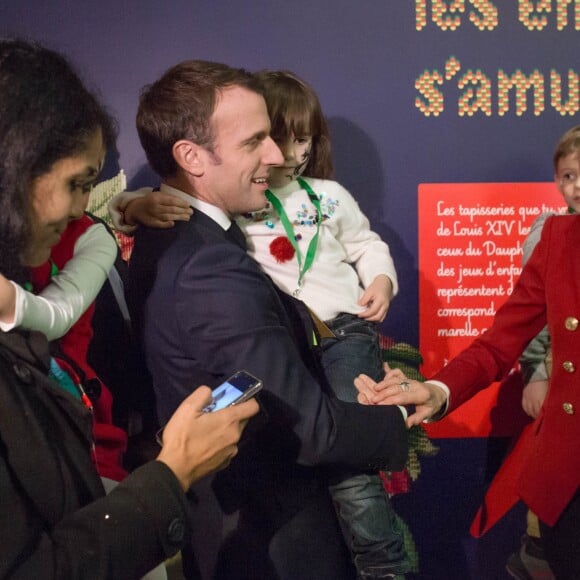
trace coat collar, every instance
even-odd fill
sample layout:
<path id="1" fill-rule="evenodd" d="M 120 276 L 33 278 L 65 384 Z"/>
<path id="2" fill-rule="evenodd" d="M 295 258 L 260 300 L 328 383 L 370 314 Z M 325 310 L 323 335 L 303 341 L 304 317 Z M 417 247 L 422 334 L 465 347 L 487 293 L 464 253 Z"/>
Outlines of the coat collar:
<path id="1" fill-rule="evenodd" d="M 44 335 L 38 332 L 34 332 L 18 331 L 14 330 L 9 332 L 0 331 L 0 346 L 10 352 L 16 358 L 26 363 L 37 367 L 48 373 L 50 363 L 50 357 L 48 347 L 48 343 Z"/>
<path id="2" fill-rule="evenodd" d="M 47 341 L 42 334 L 12 331 L 8 333 L 0 332 L 0 438 L 5 449 L 2 453 L 21 491 L 41 518 L 45 526 L 52 527 L 66 514 L 77 509 L 103 493 L 101 483 L 91 459 L 92 423 L 90 413 L 74 398 L 47 378 L 49 359 Z"/>

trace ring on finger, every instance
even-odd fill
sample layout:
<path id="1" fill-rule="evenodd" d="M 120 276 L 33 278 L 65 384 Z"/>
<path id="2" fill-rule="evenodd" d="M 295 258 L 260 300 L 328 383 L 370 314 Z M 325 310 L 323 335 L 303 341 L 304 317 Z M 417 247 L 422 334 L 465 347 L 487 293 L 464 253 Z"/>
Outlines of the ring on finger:
<path id="1" fill-rule="evenodd" d="M 410 390 L 410 382 L 406 380 L 404 380 L 399 383 L 399 386 L 402 392 L 409 392 Z"/>

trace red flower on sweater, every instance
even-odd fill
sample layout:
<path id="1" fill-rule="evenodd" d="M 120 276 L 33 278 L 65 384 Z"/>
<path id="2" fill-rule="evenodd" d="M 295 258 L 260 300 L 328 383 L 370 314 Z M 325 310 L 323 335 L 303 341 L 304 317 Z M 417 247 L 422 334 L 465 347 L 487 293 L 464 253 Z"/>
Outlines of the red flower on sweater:
<path id="1" fill-rule="evenodd" d="M 271 242 L 269 247 L 271 255 L 275 258 L 278 263 L 283 263 L 288 261 L 292 259 L 295 254 L 295 250 L 288 238 L 285 236 L 279 236 Z"/>

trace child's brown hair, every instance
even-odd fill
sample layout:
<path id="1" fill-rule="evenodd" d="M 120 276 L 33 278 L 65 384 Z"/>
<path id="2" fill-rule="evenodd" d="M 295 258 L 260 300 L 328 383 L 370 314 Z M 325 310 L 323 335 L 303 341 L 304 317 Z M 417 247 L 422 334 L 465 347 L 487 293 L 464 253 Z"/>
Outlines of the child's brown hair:
<path id="1" fill-rule="evenodd" d="M 557 172 L 558 168 L 558 163 L 560 159 L 574 153 L 580 153 L 580 125 L 573 127 L 564 133 L 559 140 L 556 146 L 553 159 L 555 171 Z"/>
<path id="2" fill-rule="evenodd" d="M 265 98 L 272 127 L 271 135 L 276 142 L 282 142 L 292 135 L 299 137 L 312 136 L 312 146 L 310 159 L 303 173 L 304 176 L 325 179 L 333 178 L 333 167 L 331 154 L 329 130 L 317 95 L 309 85 L 294 74 L 288 71 L 265 71 L 257 72 L 257 76 L 263 86 Z"/>

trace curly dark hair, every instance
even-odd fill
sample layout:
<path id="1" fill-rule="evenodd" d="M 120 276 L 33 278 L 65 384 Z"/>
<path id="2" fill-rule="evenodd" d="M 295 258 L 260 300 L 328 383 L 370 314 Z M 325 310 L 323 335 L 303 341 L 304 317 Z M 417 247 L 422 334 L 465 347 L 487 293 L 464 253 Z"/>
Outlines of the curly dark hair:
<path id="1" fill-rule="evenodd" d="M 88 91 L 76 72 L 62 55 L 31 42 L 17 39 L 0 39 L 0 271 L 8 278 L 21 280 L 24 272 L 20 258 L 30 232 L 29 220 L 31 187 L 34 179 L 48 172 L 55 162 L 82 152 L 95 131 L 101 128 L 105 145 L 110 146 L 115 139 L 116 125 L 94 94 Z"/>

